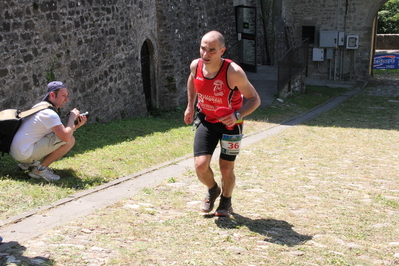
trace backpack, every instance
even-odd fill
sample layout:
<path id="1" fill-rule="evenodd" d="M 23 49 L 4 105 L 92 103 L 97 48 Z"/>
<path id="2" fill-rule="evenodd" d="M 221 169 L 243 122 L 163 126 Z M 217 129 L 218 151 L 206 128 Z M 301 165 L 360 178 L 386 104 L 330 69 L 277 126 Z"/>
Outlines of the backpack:
<path id="1" fill-rule="evenodd" d="M 27 117 L 47 108 L 53 107 L 52 105 L 46 102 L 39 105 L 31 109 L 25 111 L 21 111 L 16 109 L 7 109 L 0 112 L 0 151 L 3 157 L 5 153 L 10 153 L 10 147 L 14 137 L 22 122 L 23 118 Z"/>

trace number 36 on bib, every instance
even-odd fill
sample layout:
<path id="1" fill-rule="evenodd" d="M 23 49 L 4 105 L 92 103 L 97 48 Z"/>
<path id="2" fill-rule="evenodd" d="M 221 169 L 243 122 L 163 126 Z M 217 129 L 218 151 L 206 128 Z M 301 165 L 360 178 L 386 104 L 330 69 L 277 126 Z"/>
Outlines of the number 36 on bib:
<path id="1" fill-rule="evenodd" d="M 239 135 L 231 135 L 223 134 L 221 142 L 221 151 L 223 154 L 232 155 L 238 155 L 240 150 L 241 141 L 243 137 L 243 134 Z"/>

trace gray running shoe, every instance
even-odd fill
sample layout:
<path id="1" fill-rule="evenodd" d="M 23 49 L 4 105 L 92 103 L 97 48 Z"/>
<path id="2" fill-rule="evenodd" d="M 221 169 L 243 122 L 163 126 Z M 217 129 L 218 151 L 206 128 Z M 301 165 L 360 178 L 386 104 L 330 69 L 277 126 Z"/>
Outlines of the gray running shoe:
<path id="1" fill-rule="evenodd" d="M 216 192 L 212 193 L 208 190 L 207 194 L 205 198 L 202 202 L 200 208 L 201 211 L 205 213 L 208 213 L 213 210 L 215 201 L 219 196 L 221 193 L 221 188 L 218 186 L 216 190 Z"/>
<path id="2" fill-rule="evenodd" d="M 39 171 L 37 166 L 32 169 L 32 170 L 29 174 L 30 177 L 35 178 L 42 178 L 49 182 L 56 181 L 58 181 L 60 178 L 61 177 L 55 174 L 54 174 L 52 169 L 47 167 L 45 168 L 41 171 Z"/>
<path id="3" fill-rule="evenodd" d="M 28 170 L 33 167 L 38 166 L 39 166 L 40 162 L 41 161 L 36 161 L 32 163 L 19 163 L 18 166 L 20 169 L 26 171 L 24 170 Z"/>

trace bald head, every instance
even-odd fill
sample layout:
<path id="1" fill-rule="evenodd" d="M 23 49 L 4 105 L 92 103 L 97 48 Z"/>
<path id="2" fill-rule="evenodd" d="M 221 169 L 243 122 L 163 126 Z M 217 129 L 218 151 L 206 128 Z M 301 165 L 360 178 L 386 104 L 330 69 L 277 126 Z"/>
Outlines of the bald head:
<path id="1" fill-rule="evenodd" d="M 202 37 L 202 39 L 203 43 L 204 41 L 208 43 L 217 42 L 220 49 L 221 48 L 225 47 L 225 42 L 224 37 L 220 32 L 216 31 L 211 31 L 207 33 Z"/>

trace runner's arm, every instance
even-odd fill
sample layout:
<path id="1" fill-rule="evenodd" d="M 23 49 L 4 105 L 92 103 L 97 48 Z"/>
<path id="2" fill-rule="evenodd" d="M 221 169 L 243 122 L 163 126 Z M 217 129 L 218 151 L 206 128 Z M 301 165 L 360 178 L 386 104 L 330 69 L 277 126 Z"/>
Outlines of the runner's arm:
<path id="1" fill-rule="evenodd" d="M 188 78 L 187 85 L 187 96 L 188 100 L 187 107 L 184 114 L 184 120 L 186 124 L 190 124 L 193 123 L 195 110 L 195 104 L 197 96 L 197 93 L 194 84 L 194 80 L 195 70 L 199 60 L 195 60 L 191 63 L 190 68 L 190 74 Z"/>
<path id="2" fill-rule="evenodd" d="M 240 92 L 247 100 L 238 111 L 242 117 L 248 116 L 250 114 L 258 108 L 261 102 L 259 95 L 254 87 L 249 81 L 245 73 L 241 67 L 234 63 L 232 63 L 228 70 L 228 81 L 229 85 L 233 88 L 237 88 Z"/>

